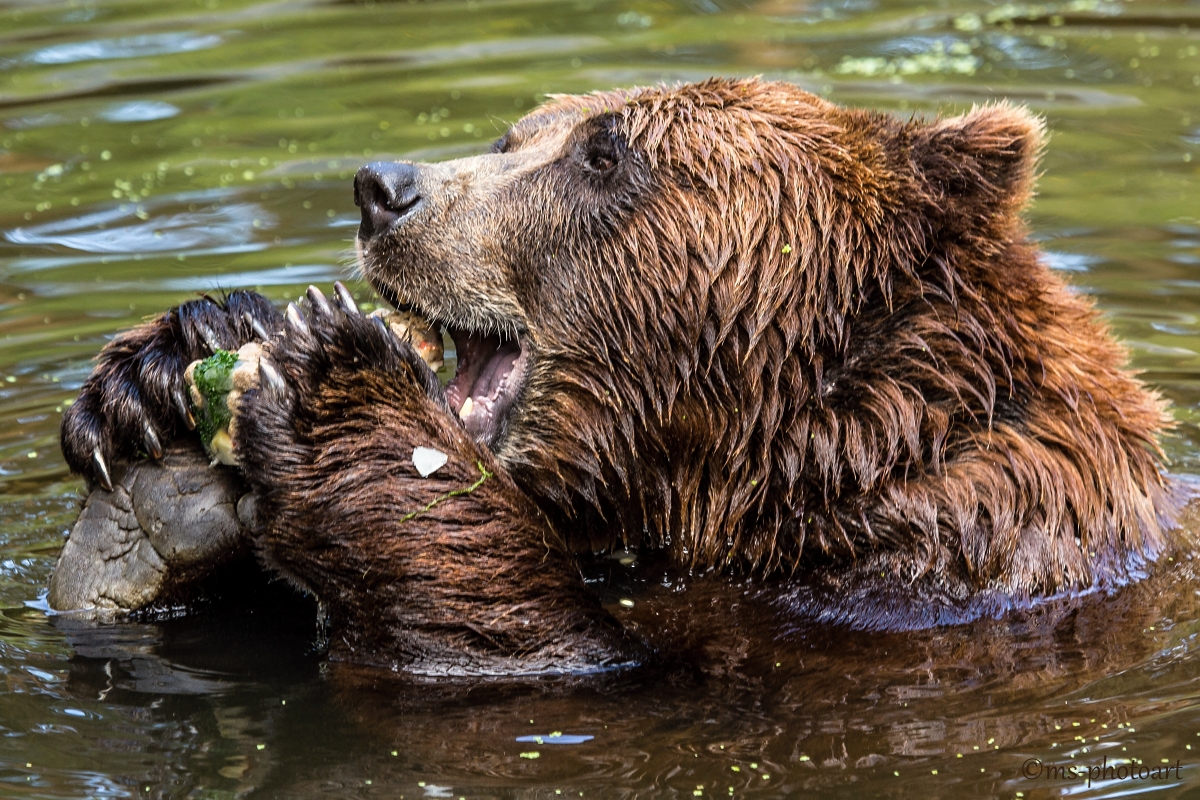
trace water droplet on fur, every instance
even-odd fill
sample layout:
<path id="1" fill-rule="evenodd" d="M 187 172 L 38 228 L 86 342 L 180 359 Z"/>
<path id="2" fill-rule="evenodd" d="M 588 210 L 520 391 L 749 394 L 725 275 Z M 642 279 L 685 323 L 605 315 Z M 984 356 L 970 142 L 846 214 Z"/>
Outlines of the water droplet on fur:
<path id="1" fill-rule="evenodd" d="M 414 449 L 412 459 L 414 466 L 422 477 L 428 477 L 446 464 L 448 460 L 448 455 L 436 449 L 418 446 Z"/>

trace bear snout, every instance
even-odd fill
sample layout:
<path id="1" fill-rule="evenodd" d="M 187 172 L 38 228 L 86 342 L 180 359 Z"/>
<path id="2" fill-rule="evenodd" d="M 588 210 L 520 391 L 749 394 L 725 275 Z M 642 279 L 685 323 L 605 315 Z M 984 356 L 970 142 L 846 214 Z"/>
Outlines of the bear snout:
<path id="1" fill-rule="evenodd" d="M 354 182 L 354 201 L 361 208 L 362 217 L 358 237 L 364 243 L 374 237 L 391 229 L 403 217 L 411 213 L 422 199 L 418 189 L 418 168 L 414 164 L 398 162 L 375 162 L 364 166 L 357 172 Z"/>

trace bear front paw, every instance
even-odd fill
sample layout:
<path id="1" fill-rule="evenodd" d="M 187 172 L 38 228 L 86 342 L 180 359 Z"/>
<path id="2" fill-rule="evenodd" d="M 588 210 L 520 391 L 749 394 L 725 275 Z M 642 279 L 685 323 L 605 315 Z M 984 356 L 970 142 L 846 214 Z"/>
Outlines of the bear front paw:
<path id="1" fill-rule="evenodd" d="M 266 298 L 251 292 L 236 291 L 221 299 L 204 297 L 183 304 L 157 318 L 118 336 L 101 351 L 95 370 L 82 387 L 79 396 L 63 416 L 60 444 L 70 469 L 111 492 L 115 462 L 130 461 L 147 455 L 158 460 L 174 438 L 196 425 L 187 398 L 184 371 L 189 363 L 222 348 L 236 349 L 246 342 L 267 338 L 281 326 L 281 317 Z"/>
<path id="2" fill-rule="evenodd" d="M 305 308 L 289 303 L 283 329 L 256 353 L 230 359 L 229 378 L 214 389 L 199 387 L 194 379 L 202 367 L 189 370 L 202 403 L 228 403 L 228 433 L 233 445 L 231 454 L 251 481 L 269 485 L 285 466 L 309 463 L 313 453 L 329 443 L 363 441 L 372 414 L 399 414 L 412 420 L 433 417 L 455 422 L 432 366 L 442 359 L 440 343 L 432 347 L 432 333 L 417 321 L 394 314 L 361 314 L 342 284 L 336 284 L 332 302 L 314 286 L 309 286 Z M 218 429 L 212 440 L 222 446 L 222 432 Z"/>
<path id="3" fill-rule="evenodd" d="M 113 490 L 91 492 L 58 558 L 49 586 L 48 602 L 54 610 L 133 611 L 156 606 L 165 607 L 193 600 L 197 585 L 243 556 L 250 549 L 247 533 L 253 526 L 254 499 L 233 472 L 209 469 L 203 453 L 194 441 L 183 440 L 167 446 L 160 460 L 113 465 Z"/>

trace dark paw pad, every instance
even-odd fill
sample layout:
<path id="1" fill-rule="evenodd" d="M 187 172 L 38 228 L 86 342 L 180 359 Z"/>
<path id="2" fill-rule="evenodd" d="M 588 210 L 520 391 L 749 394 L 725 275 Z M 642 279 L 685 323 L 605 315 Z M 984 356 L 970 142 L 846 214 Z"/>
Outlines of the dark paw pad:
<path id="1" fill-rule="evenodd" d="M 50 585 L 49 604 L 57 610 L 137 610 L 173 598 L 186 597 L 186 590 L 247 550 L 246 528 L 252 524 L 253 498 L 233 471 L 211 469 L 203 452 L 195 445 L 169 447 L 161 461 L 143 461 L 113 469 L 113 491 L 95 490 L 90 494 L 59 557 Z"/>

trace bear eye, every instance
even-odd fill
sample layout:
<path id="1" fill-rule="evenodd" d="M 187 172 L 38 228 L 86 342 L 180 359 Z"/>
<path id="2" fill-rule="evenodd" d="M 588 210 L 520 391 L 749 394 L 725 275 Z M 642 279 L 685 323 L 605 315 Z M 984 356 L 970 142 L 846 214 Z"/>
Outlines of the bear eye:
<path id="1" fill-rule="evenodd" d="M 617 165 L 614 154 L 597 151 L 593 151 L 588 153 L 585 159 L 585 163 L 588 168 L 596 172 L 601 173 L 607 172 Z"/>

